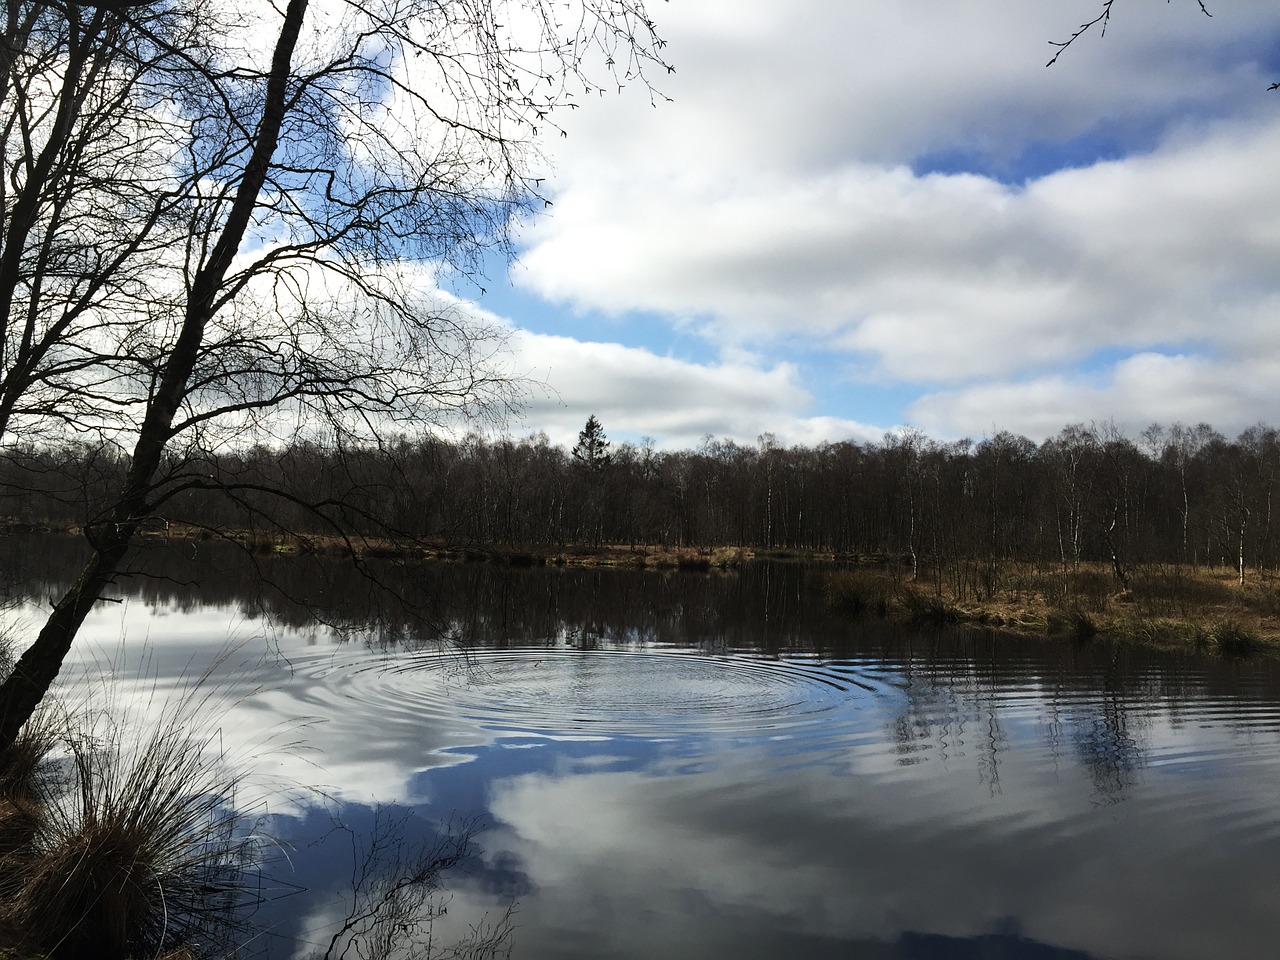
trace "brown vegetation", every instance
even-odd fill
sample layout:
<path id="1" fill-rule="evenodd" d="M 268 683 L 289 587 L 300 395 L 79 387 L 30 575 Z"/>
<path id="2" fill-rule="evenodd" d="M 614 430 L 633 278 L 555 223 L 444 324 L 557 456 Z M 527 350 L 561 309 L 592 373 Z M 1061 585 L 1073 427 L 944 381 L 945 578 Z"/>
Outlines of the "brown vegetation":
<path id="1" fill-rule="evenodd" d="M 964 622 L 1017 633 L 1051 636 L 1083 642 L 1096 638 L 1202 651 L 1230 657 L 1264 652 L 1280 653 L 1280 577 L 1260 578 L 1241 588 L 1235 570 L 1165 566 L 1133 571 L 1127 589 L 1120 589 L 1111 571 L 1099 563 L 1066 570 L 1011 566 L 995 575 L 989 599 L 979 601 L 955 595 L 945 578 L 912 578 L 906 570 L 855 568 L 828 573 L 823 579 L 825 595 L 832 608 L 855 615 L 871 614 L 917 622 Z"/>

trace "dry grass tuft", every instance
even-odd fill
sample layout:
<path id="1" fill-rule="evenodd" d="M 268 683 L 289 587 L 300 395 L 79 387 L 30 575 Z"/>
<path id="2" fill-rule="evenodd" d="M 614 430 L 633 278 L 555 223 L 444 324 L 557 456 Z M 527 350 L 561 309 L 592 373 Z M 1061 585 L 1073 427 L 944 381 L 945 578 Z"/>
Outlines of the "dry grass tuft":
<path id="1" fill-rule="evenodd" d="M 22 866 L 22 881 L 6 908 L 12 924 L 27 932 L 31 946 L 59 958 L 152 956 L 193 937 L 233 903 L 243 862 L 234 833 L 235 814 L 225 806 L 230 783 L 211 774 L 203 759 L 208 744 L 194 740 L 178 729 L 170 729 L 129 745 L 114 730 L 109 740 L 68 739 L 75 779 L 72 789 L 49 806 L 47 821 L 36 834 Z"/>
<path id="2" fill-rule="evenodd" d="M 1260 652 L 1264 649 L 1264 645 L 1258 637 L 1234 621 L 1220 621 L 1198 630 L 1195 635 L 1195 642 L 1198 649 L 1206 649 L 1228 658 L 1238 658 L 1250 656 Z"/>
<path id="3" fill-rule="evenodd" d="M 964 618 L 963 612 L 936 594 L 923 592 L 912 587 L 905 586 L 897 592 L 896 599 L 909 622 L 918 625 L 942 626 L 961 622 Z"/>
<path id="4" fill-rule="evenodd" d="M 221 733 L 207 718 L 218 717 L 211 698 L 192 687 L 178 692 L 177 706 L 162 704 L 158 719 L 147 722 L 128 710 L 75 714 L 40 726 L 29 736 L 30 744 L 3 758 L 2 790 L 10 800 L 0 888 L 0 933 L 25 955 L 46 955 L 54 960 L 123 960 L 130 957 L 180 956 L 184 947 L 208 943 L 215 934 L 233 932 L 257 859 L 258 842 L 235 807 L 241 776 L 216 748 Z"/>
<path id="5" fill-rule="evenodd" d="M 1065 634 L 1075 641 L 1083 643 L 1093 639 L 1099 632 L 1099 625 L 1089 613 L 1077 606 L 1061 611 L 1051 612 L 1047 619 L 1047 631 L 1052 634 Z"/>
<path id="6" fill-rule="evenodd" d="M 20 872 L 18 866 L 24 851 L 28 850 L 44 823 L 50 785 L 47 761 L 59 741 L 48 711 L 39 711 L 26 725 L 9 749 L 0 753 L 0 903 L 8 897 Z"/>

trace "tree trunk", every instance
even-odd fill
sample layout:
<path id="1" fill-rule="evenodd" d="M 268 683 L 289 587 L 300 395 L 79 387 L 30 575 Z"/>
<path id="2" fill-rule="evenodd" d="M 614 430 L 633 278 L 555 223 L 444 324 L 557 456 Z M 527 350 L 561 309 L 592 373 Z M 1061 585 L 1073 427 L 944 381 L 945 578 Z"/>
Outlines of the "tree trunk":
<path id="1" fill-rule="evenodd" d="M 172 435 L 173 420 L 186 393 L 188 381 L 195 366 L 206 326 L 219 306 L 217 299 L 233 257 L 241 245 L 275 151 L 286 110 L 290 65 L 309 0 L 290 0 L 274 52 L 262 115 L 255 142 L 226 221 L 205 265 L 194 276 L 181 332 L 165 364 L 162 379 L 149 405 L 138 435 L 127 482 L 114 507 L 110 524 L 97 538 L 94 553 L 77 582 L 55 606 L 53 613 L 0 689 L 0 754 L 8 748 L 49 690 L 85 617 L 117 572 L 136 531 L 165 448 Z"/>

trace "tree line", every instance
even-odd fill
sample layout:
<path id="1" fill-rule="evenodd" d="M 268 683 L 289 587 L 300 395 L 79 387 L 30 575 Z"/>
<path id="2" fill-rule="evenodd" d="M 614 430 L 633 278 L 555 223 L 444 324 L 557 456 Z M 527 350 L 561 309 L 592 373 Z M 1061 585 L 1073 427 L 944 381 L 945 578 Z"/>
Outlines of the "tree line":
<path id="1" fill-rule="evenodd" d="M 152 528 L 180 522 L 217 530 L 253 530 L 314 535 L 345 532 L 360 537 L 428 538 L 457 545 L 641 545 L 825 551 L 898 558 L 920 576 L 947 576 L 959 596 L 989 594 L 997 563 L 1023 561 L 1069 567 L 1101 561 L 1123 585 L 1135 568 L 1150 563 L 1231 566 L 1242 577 L 1274 569 L 1280 559 L 1271 505 L 1280 475 L 1280 432 L 1260 424 L 1229 440 L 1207 424 L 1152 426 L 1133 439 L 1113 424 L 1070 425 L 1042 444 L 1006 431 L 978 441 L 938 442 L 913 429 L 893 432 L 877 443 L 842 442 L 786 447 L 765 435 L 754 446 L 708 437 L 696 450 L 660 451 L 651 442 L 610 444 L 594 417 L 571 452 L 552 444 L 543 433 L 519 439 L 472 434 L 455 441 L 428 433 L 379 445 L 348 446 L 306 442 L 213 452 L 191 449 L 172 454 L 165 470 L 181 491 L 157 506 Z M 0 464 L 1 510 L 24 521 L 74 524 L 91 531 L 102 522 L 127 461 L 104 445 L 9 446 Z"/>

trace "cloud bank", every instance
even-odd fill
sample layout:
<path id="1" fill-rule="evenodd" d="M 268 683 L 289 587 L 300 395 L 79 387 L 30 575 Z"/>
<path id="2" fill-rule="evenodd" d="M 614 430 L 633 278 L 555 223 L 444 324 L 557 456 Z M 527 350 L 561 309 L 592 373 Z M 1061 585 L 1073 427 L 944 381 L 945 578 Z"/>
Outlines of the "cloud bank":
<path id="1" fill-rule="evenodd" d="M 556 410 L 577 421 L 590 411 L 627 429 L 681 441 L 708 431 L 745 440 L 772 431 L 788 442 L 870 437 L 908 420 L 941 437 L 981 435 L 998 426 L 1042 437 L 1075 420 L 1109 419 L 1137 427 L 1153 420 L 1208 420 L 1229 431 L 1262 419 L 1280 423 L 1280 402 L 1266 386 L 1280 357 L 1274 307 L 1280 295 L 1280 186 L 1271 172 L 1280 148 L 1280 102 L 1265 87 L 1280 68 L 1274 58 L 1280 15 L 1266 3 L 1239 3 L 1204 16 L 1196 4 L 1118 5 L 1105 37 L 1089 33 L 1048 70 L 1049 44 L 1097 13 L 1098 3 L 892 2 L 866 6 L 728 0 L 660 10 L 679 73 L 659 81 L 675 101 L 654 107 L 634 91 L 588 103 L 573 115 L 550 182 L 552 211 L 525 224 L 517 281 L 526 293 L 579 321 L 572 334 L 545 318 L 527 326 L 521 346 L 564 404 L 533 402 L 526 421 L 558 428 Z M 698 344 L 714 358 L 663 356 L 654 327 Z M 601 318 L 597 337 L 581 335 L 583 318 Z"/>

